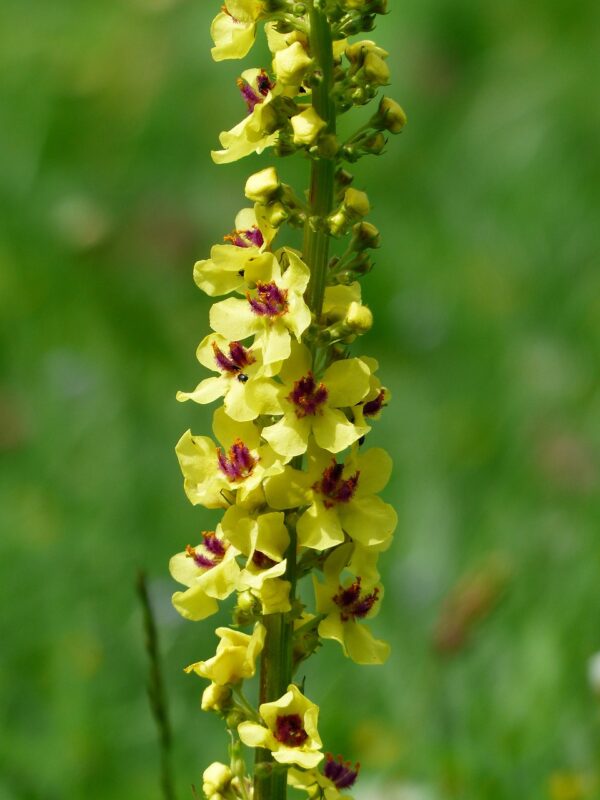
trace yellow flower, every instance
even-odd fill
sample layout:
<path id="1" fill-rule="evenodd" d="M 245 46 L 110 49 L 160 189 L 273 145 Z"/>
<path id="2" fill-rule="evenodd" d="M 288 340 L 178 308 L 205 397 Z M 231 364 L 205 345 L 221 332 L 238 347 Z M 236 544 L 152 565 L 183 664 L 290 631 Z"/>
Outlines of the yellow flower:
<path id="1" fill-rule="evenodd" d="M 213 415 L 213 432 L 223 447 L 218 447 L 209 437 L 195 436 L 188 430 L 181 438 L 176 446 L 176 452 L 184 478 L 184 489 L 192 505 L 202 505 L 208 508 L 226 508 L 234 501 L 246 506 L 261 505 L 264 495 L 261 485 L 264 478 L 280 472 L 283 468 L 271 448 L 260 444 L 260 432 L 252 422 L 235 422 L 228 417 L 223 408 L 218 408 Z"/>
<path id="2" fill-rule="evenodd" d="M 268 749 L 272 752 L 274 760 L 283 764 L 294 764 L 309 769 L 314 768 L 323 758 L 322 745 L 317 728 L 319 708 L 303 695 L 295 685 L 290 684 L 286 693 L 276 701 L 262 704 L 259 709 L 260 715 L 264 721 L 265 726 L 252 722 L 242 722 L 237 729 L 243 743 L 250 747 L 260 747 Z"/>
<path id="3" fill-rule="evenodd" d="M 360 768 L 358 763 L 354 765 L 348 761 L 344 762 L 340 755 L 337 759 L 328 753 L 322 772 L 317 769 L 306 770 L 302 771 L 292 767 L 288 772 L 288 785 L 307 792 L 310 798 L 316 800 L 353 800 L 347 793 L 342 795 L 341 791 L 352 787 L 356 781 Z"/>
<path id="4" fill-rule="evenodd" d="M 186 550 L 172 557 L 169 566 L 172 577 L 178 582 L 188 587 L 186 591 L 175 592 L 172 597 L 173 606 L 185 618 L 196 621 L 207 618 L 218 611 L 218 600 L 224 600 L 237 588 L 240 570 L 236 560 L 239 551 L 230 545 L 223 535 L 222 529 L 218 525 L 216 531 L 204 532 L 202 543 L 195 547 L 188 546 Z"/>
<path id="5" fill-rule="evenodd" d="M 324 550 L 344 542 L 346 534 L 364 547 L 380 551 L 387 547 L 397 523 L 397 516 L 392 506 L 382 501 L 377 495 L 386 485 L 391 474 L 392 462 L 386 451 L 378 447 L 362 452 L 355 447 L 344 463 L 339 463 L 330 453 L 312 446 L 308 452 L 308 467 L 306 473 L 286 466 L 281 474 L 265 480 L 265 493 L 270 506 L 277 509 L 284 509 L 308 506 L 297 522 L 299 545 L 320 550 Z"/>
<path id="6" fill-rule="evenodd" d="M 243 208 L 236 217 L 234 231 L 225 237 L 226 244 L 213 245 L 209 259 L 198 261 L 194 267 L 194 281 L 208 296 L 217 296 L 236 291 L 245 291 L 247 286 L 244 276 L 249 264 L 256 259 L 268 248 L 276 233 L 276 229 L 271 226 L 265 216 L 263 206 L 257 204 L 252 208 Z"/>
<path id="7" fill-rule="evenodd" d="M 347 567 L 351 556 L 353 545 L 345 544 L 334 550 L 325 562 L 323 571 L 325 582 L 321 584 L 313 575 L 317 609 L 319 613 L 326 615 L 319 625 L 318 632 L 321 637 L 338 641 L 343 648 L 344 654 L 359 664 L 382 664 L 387 660 L 390 650 L 389 645 L 384 641 L 375 639 L 367 627 L 359 623 L 364 619 L 373 617 L 378 611 L 384 588 L 380 584 L 372 585 L 362 579 L 361 575 L 356 575 L 354 579 L 342 579 L 341 574 Z"/>
<path id="8" fill-rule="evenodd" d="M 272 512 L 264 514 L 253 514 L 238 506 L 231 506 L 226 512 L 221 522 L 224 533 L 237 550 L 248 559 L 240 574 L 239 581 L 240 590 L 248 590 L 261 601 L 263 614 L 284 613 L 290 610 L 289 593 L 290 583 L 279 578 L 284 575 L 286 568 L 285 554 L 290 542 L 289 534 L 284 522 L 284 514 L 280 512 Z"/>
<path id="9" fill-rule="evenodd" d="M 231 163 L 255 152 L 260 154 L 265 148 L 273 145 L 277 140 L 282 121 L 273 101 L 284 93 L 284 86 L 273 84 L 264 70 L 252 69 L 243 72 L 237 83 L 248 108 L 248 115 L 232 129 L 221 133 L 218 139 L 224 149 L 210 152 L 213 160 L 216 164 Z"/>
<path id="10" fill-rule="evenodd" d="M 226 0 L 222 10 L 215 18 L 211 25 L 211 35 L 215 45 L 210 52 L 215 61 L 243 58 L 250 50 L 255 40 L 256 22 L 264 10 L 264 3 L 259 0 Z"/>
<path id="11" fill-rule="evenodd" d="M 239 342 L 229 342 L 223 337 L 217 334 L 209 334 L 200 344 L 197 350 L 197 357 L 201 364 L 207 368 L 220 373 L 217 377 L 210 377 L 200 382 L 192 393 L 177 392 L 178 401 L 192 400 L 200 404 L 210 403 L 223 396 L 226 414 L 237 422 L 252 421 L 262 414 L 275 414 L 278 410 L 278 386 L 264 374 L 261 350 L 253 346 L 246 348 Z"/>
<path id="12" fill-rule="evenodd" d="M 247 280 L 251 277 L 255 279 L 256 288 L 248 292 L 245 300 L 230 298 L 215 304 L 210 311 L 210 324 L 214 331 L 232 340 L 242 340 L 254 334 L 256 343 L 263 350 L 263 363 L 268 365 L 287 359 L 290 354 L 291 333 L 299 340 L 311 321 L 310 311 L 302 298 L 310 277 L 310 270 L 293 251 L 284 250 L 288 266 L 282 274 L 280 262 L 275 257 L 263 258 L 252 272 L 245 275 Z"/>
<path id="13" fill-rule="evenodd" d="M 322 379 L 316 379 L 311 370 L 310 354 L 304 345 L 296 345 L 289 359 L 282 365 L 280 376 L 284 384 L 281 402 L 282 419 L 276 423 L 263 429 L 262 436 L 278 454 L 288 460 L 306 451 L 311 431 L 320 447 L 334 454 L 348 447 L 369 431 L 368 426 L 355 426 L 340 409 L 356 405 L 369 391 L 370 372 L 364 362 L 356 358 L 334 362 L 325 370 Z"/>
<path id="14" fill-rule="evenodd" d="M 209 679 L 214 683 L 221 686 L 231 684 L 253 677 L 256 669 L 256 659 L 263 650 L 266 632 L 265 628 L 261 623 L 257 622 L 251 635 L 223 627 L 217 628 L 216 633 L 220 640 L 214 657 L 206 661 L 202 661 L 192 664 L 185 669 L 186 673 L 194 672 L 201 677 Z"/>

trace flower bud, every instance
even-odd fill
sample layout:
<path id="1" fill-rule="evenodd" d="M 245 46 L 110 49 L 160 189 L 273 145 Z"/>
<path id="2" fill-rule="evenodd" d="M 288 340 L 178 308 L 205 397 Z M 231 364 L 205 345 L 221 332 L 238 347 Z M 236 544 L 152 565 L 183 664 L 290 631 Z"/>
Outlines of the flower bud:
<path id="1" fill-rule="evenodd" d="M 226 686 L 221 686 L 211 683 L 203 692 L 201 703 L 201 707 L 203 711 L 214 711 L 218 712 L 222 711 L 230 705 L 231 697 L 231 690 Z"/>
<path id="2" fill-rule="evenodd" d="M 381 100 L 377 112 L 369 122 L 376 130 L 387 130 L 394 134 L 401 133 L 407 122 L 407 117 L 402 107 L 393 99 L 384 96 Z"/>
<path id="3" fill-rule="evenodd" d="M 385 136 L 380 131 L 372 133 L 363 139 L 361 143 L 361 146 L 364 152 L 371 154 L 377 155 L 381 154 L 387 142 Z"/>
<path id="4" fill-rule="evenodd" d="M 341 235 L 347 229 L 349 225 L 355 222 L 369 213 L 370 207 L 368 197 L 365 192 L 349 187 L 346 191 L 341 205 L 329 218 L 329 228 L 333 236 Z"/>
<path id="5" fill-rule="evenodd" d="M 275 168 L 271 166 L 251 175 L 248 179 L 245 186 L 245 195 L 249 200 L 263 204 L 269 203 L 279 193 L 280 187 L 279 179 Z"/>
<path id="6" fill-rule="evenodd" d="M 285 10 L 287 6 L 286 0 L 263 0 L 265 8 L 265 12 L 272 13 Z"/>
<path id="7" fill-rule="evenodd" d="M 255 602 L 255 600 L 253 596 L 248 590 L 238 593 L 238 600 L 237 604 L 240 609 L 244 611 L 249 611 L 253 609 Z"/>
<path id="8" fill-rule="evenodd" d="M 298 40 L 286 48 L 278 51 L 274 57 L 274 69 L 279 82 L 284 85 L 299 85 L 303 80 L 306 72 L 312 64 L 312 60 L 308 55 L 302 44 Z"/>
<path id="9" fill-rule="evenodd" d="M 312 106 L 302 112 L 292 117 L 290 121 L 294 132 L 293 140 L 295 144 L 302 145 L 312 145 L 316 140 L 326 124 L 317 113 Z"/>
<path id="10" fill-rule="evenodd" d="M 203 772 L 203 791 L 209 800 L 215 800 L 219 797 L 221 792 L 227 789 L 233 776 L 230 768 L 224 764 L 218 762 L 214 762 Z"/>
<path id="11" fill-rule="evenodd" d="M 337 184 L 341 187 L 346 187 L 350 185 L 353 181 L 354 177 L 351 173 L 344 169 L 340 167 L 336 172 L 335 176 Z"/>
<path id="12" fill-rule="evenodd" d="M 353 234 L 350 246 L 353 251 L 359 252 L 366 249 L 377 249 L 380 245 L 380 234 L 377 228 L 371 223 L 363 221 L 353 227 Z"/>
<path id="13" fill-rule="evenodd" d="M 371 329 L 373 325 L 373 315 L 370 309 L 366 306 L 354 301 L 349 306 L 345 321 L 346 324 L 351 331 L 358 334 L 365 333 Z"/>
<path id="14" fill-rule="evenodd" d="M 237 726 L 248 718 L 239 710 L 233 710 L 227 715 L 226 720 L 226 724 L 228 728 L 233 729 L 237 729 Z"/>
<path id="15" fill-rule="evenodd" d="M 287 210 L 281 202 L 274 202 L 264 207 L 264 218 L 269 225 L 274 228 L 278 228 L 288 219 L 289 215 Z"/>
<path id="16" fill-rule="evenodd" d="M 370 206 L 367 194 L 364 192 L 351 187 L 346 190 L 344 197 L 343 204 L 349 216 L 359 217 L 363 217 L 368 215 L 370 211 Z"/>
<path id="17" fill-rule="evenodd" d="M 373 51 L 367 53 L 365 58 L 363 67 L 365 76 L 370 84 L 384 85 L 390 82 L 390 72 L 389 68 L 382 57 Z"/>
<path id="18" fill-rule="evenodd" d="M 339 146 L 337 138 L 334 134 L 325 134 L 319 138 L 318 146 L 318 153 L 321 158 L 333 159 L 336 155 L 339 149 Z"/>
<path id="19" fill-rule="evenodd" d="M 362 66 L 369 54 L 373 54 L 377 56 L 381 59 L 387 58 L 388 52 L 382 48 L 378 47 L 372 40 L 363 40 L 354 43 L 348 46 L 345 51 L 346 58 L 354 65 L 358 67 Z"/>

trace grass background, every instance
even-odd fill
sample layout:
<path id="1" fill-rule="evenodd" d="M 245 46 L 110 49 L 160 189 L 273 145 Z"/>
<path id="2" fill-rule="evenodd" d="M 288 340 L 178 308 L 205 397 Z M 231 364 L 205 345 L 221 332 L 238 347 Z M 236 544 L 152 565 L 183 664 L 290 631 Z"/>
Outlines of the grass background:
<path id="1" fill-rule="evenodd" d="M 600 275 L 598 257 L 600 106 L 597 101 L 600 6 L 594 0 L 479 3 L 474 0 L 407 0 L 390 3 L 392 13 L 380 23 L 377 40 L 390 51 L 394 95 L 408 110 L 411 125 L 384 157 L 359 164 L 356 186 L 368 188 L 384 244 L 363 290 L 378 322 L 360 348 L 378 357 L 395 400 L 371 438 L 392 450 L 397 469 L 386 496 L 400 512 L 396 543 L 386 559 L 387 602 L 374 628 L 393 642 L 394 658 L 381 670 L 355 667 L 330 643 L 307 670 L 311 696 L 322 705 L 322 734 L 327 747 L 364 763 L 356 798 L 497 800 L 600 797 L 600 711 L 586 679 L 587 660 L 600 649 L 599 418 Z M 174 402 L 175 389 L 193 387 L 201 375 L 193 350 L 206 331 L 208 303 L 191 282 L 191 263 L 233 226 L 246 174 L 267 162 L 256 159 L 217 169 L 207 155 L 220 130 L 231 127 L 243 113 L 234 85 L 239 63 L 212 64 L 207 26 L 219 4 L 200 0 L 105 0 L 101 2 L 2 0 L 0 21 L 0 800 L 158 799 L 156 739 L 145 696 L 146 667 L 133 583 L 137 567 L 147 568 L 161 633 L 175 732 L 179 797 L 186 798 L 207 762 L 222 755 L 226 740 L 218 722 L 197 711 L 202 682 L 183 675 L 180 667 L 213 652 L 213 625 L 184 623 L 171 609 L 167 560 L 215 517 L 187 505 L 172 448 L 183 429 L 208 430 L 209 412 Z M 431 645 L 444 599 L 463 575 L 477 571 L 486 586 L 499 560 L 511 569 L 501 603 L 454 656 L 441 657 Z M 282 162 L 282 174 L 300 188 L 306 184 L 305 163 Z"/>

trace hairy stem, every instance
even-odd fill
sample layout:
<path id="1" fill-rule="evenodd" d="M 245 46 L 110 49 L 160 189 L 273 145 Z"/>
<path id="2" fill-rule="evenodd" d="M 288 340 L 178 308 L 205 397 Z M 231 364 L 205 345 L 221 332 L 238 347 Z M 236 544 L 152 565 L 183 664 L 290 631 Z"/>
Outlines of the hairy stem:
<path id="1" fill-rule="evenodd" d="M 309 196 L 309 212 L 304 232 L 303 257 L 312 272 L 306 295 L 307 304 L 317 321 L 321 314 L 326 281 L 329 246 L 329 235 L 326 228 L 326 220 L 332 209 L 334 192 L 335 159 L 317 157 L 312 161 Z M 289 525 L 290 545 L 286 554 L 287 562 L 286 579 L 291 583 L 290 594 L 292 613 L 287 617 L 283 615 L 270 615 L 264 618 L 267 634 L 261 662 L 260 703 L 267 702 L 280 698 L 293 678 L 293 609 L 295 598 L 297 571 L 297 539 L 295 526 Z M 312 92 L 312 102 L 316 111 L 326 124 L 326 133 L 335 134 L 335 106 L 332 100 L 333 78 L 333 51 L 330 25 L 320 0 L 312 0 L 309 6 L 310 29 L 309 33 L 311 53 L 318 67 L 317 80 Z M 272 756 L 268 750 L 257 750 L 254 800 L 286 800 L 286 773 L 268 774 Z M 301 468 L 301 459 L 294 467 Z M 313 347 L 313 363 L 316 354 Z"/>

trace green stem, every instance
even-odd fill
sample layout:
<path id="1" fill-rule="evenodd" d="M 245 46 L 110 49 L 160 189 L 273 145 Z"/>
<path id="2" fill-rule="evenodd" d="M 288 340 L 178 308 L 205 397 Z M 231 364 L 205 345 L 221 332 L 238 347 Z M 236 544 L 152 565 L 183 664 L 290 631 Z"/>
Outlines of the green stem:
<path id="1" fill-rule="evenodd" d="M 304 232 L 303 256 L 312 273 L 306 294 L 306 302 L 317 321 L 321 315 L 326 281 L 329 247 L 329 236 L 326 226 L 326 220 L 332 210 L 334 194 L 335 159 L 317 157 L 312 161 L 309 196 L 309 211 Z M 264 616 L 267 633 L 261 660 L 260 691 L 260 703 L 276 700 L 283 695 L 292 679 L 294 622 L 292 613 L 289 617 L 279 614 Z M 320 0 L 312 0 L 309 6 L 310 38 L 311 53 L 318 67 L 319 82 L 313 87 L 312 100 L 316 112 L 326 122 L 326 133 L 335 134 L 336 113 L 333 99 L 333 49 L 330 25 Z M 259 749 L 256 754 L 255 767 L 254 800 L 285 800 L 287 793 L 287 776 L 285 771 L 264 776 L 265 769 L 273 760 L 269 750 Z M 295 526 L 289 526 L 290 544 L 286 554 L 287 566 L 285 578 L 290 582 L 290 600 L 293 609 L 295 601 L 297 573 L 297 538 Z M 313 366 L 316 356 L 316 347 L 312 346 Z M 301 463 L 293 465 L 301 469 Z"/>
<path id="2" fill-rule="evenodd" d="M 310 212 L 305 226 L 303 250 L 304 259 L 312 272 L 306 296 L 307 302 L 317 321 L 321 314 L 326 281 L 329 246 L 329 236 L 326 226 L 326 220 L 332 209 L 334 192 L 335 159 L 316 157 L 312 163 L 309 196 Z M 330 26 L 325 13 L 318 5 L 318 0 L 313 3 L 310 7 L 310 38 L 311 52 L 319 68 L 319 79 L 312 92 L 313 107 L 326 124 L 325 132 L 335 134 L 336 115 L 333 94 L 333 50 Z"/>
<path id="3" fill-rule="evenodd" d="M 175 800 L 176 796 L 171 766 L 171 751 L 172 739 L 167 700 L 161 669 L 158 636 L 153 610 L 149 598 L 145 573 L 141 571 L 137 575 L 136 588 L 142 609 L 145 638 L 145 645 L 150 667 L 147 689 L 151 708 L 159 734 L 160 758 L 160 781 L 164 800 Z"/>

